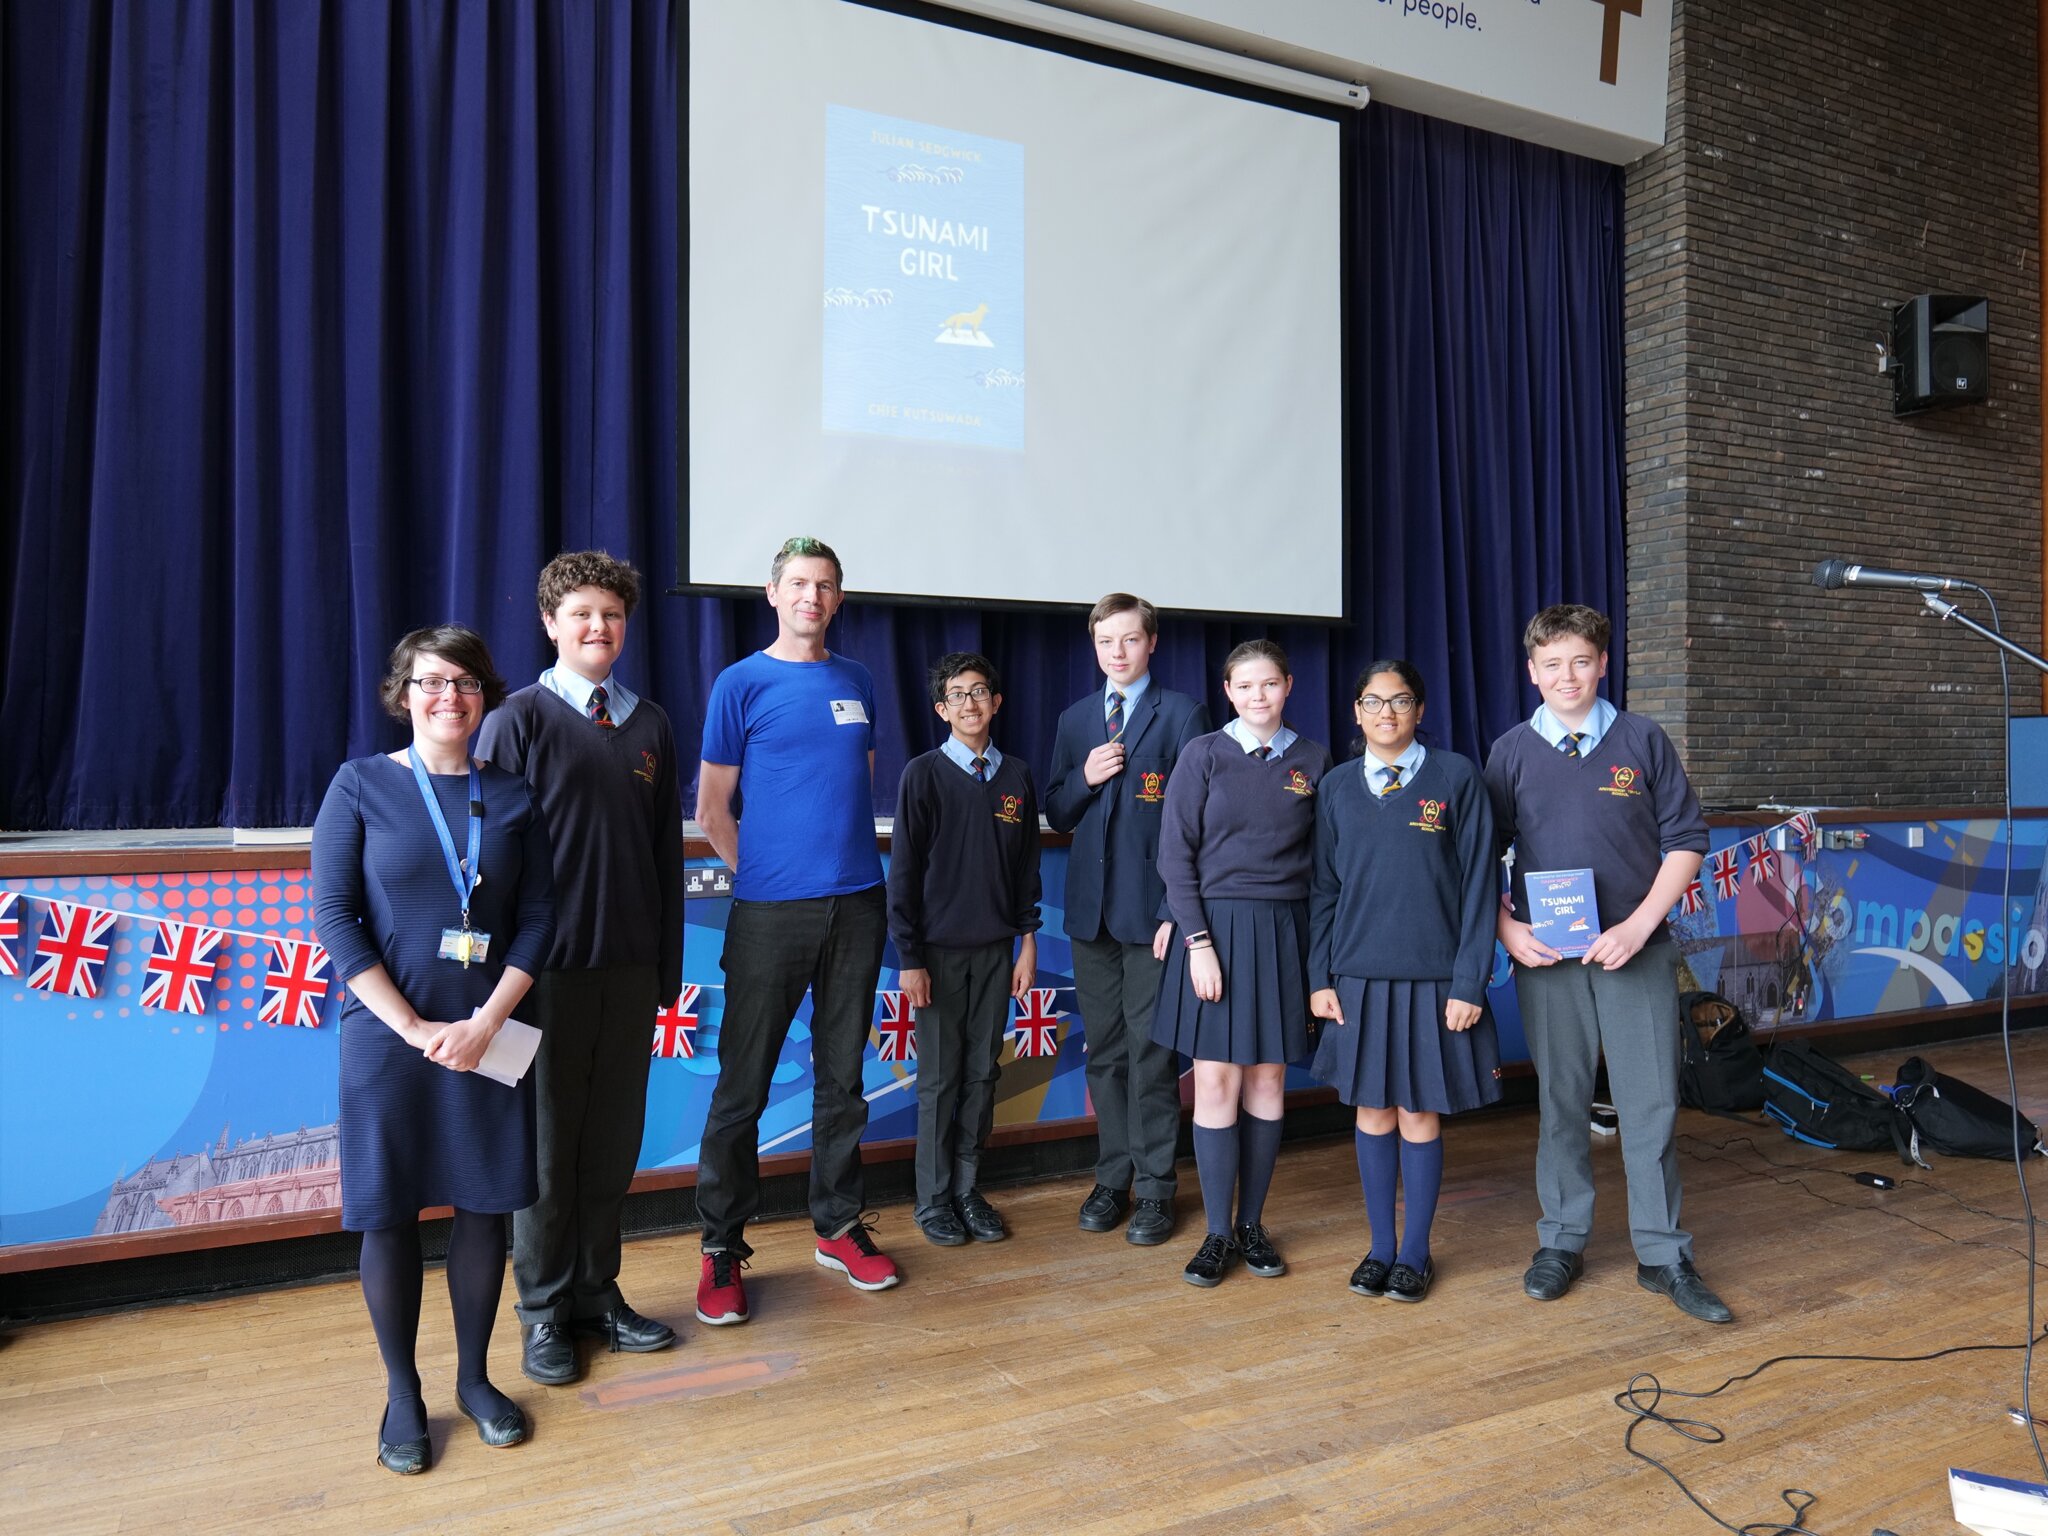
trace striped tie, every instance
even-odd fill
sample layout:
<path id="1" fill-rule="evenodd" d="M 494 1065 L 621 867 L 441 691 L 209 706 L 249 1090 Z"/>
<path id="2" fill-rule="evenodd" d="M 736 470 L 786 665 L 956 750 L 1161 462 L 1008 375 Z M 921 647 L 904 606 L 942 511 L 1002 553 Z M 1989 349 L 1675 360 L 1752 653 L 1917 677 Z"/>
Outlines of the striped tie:
<path id="1" fill-rule="evenodd" d="M 987 782 L 987 776 L 988 758 L 977 756 L 972 761 L 972 766 L 977 782 Z"/>
<path id="2" fill-rule="evenodd" d="M 1119 691 L 1111 689 L 1107 715 L 1108 741 L 1112 743 L 1118 741 L 1123 733 L 1125 725 L 1125 696 Z"/>
<path id="3" fill-rule="evenodd" d="M 613 727 L 614 723 L 609 713 L 606 689 L 601 685 L 594 688 L 590 696 L 588 708 L 589 718 L 598 725 L 606 727 Z"/>
<path id="4" fill-rule="evenodd" d="M 1272 750 L 1270 745 L 1255 747 L 1253 755 L 1262 761 L 1269 760 Z"/>
<path id="5" fill-rule="evenodd" d="M 1382 797 L 1389 795 L 1400 787 L 1403 771 L 1400 765 L 1396 764 L 1387 766 L 1384 770 L 1385 777 L 1383 786 L 1380 792 Z"/>
<path id="6" fill-rule="evenodd" d="M 1581 755 L 1579 748 L 1587 733 L 1581 732 L 1571 732 L 1564 737 L 1560 748 L 1567 758 L 1578 759 Z"/>

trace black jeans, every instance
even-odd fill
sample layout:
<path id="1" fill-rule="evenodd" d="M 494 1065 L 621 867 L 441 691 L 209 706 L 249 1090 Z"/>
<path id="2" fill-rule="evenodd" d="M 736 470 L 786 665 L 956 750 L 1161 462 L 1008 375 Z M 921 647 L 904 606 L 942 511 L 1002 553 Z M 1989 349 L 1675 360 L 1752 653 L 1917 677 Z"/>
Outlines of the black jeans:
<path id="1" fill-rule="evenodd" d="M 724 942 L 725 1004 L 718 1042 L 719 1072 L 701 1142 L 697 1196 L 705 1250 L 750 1253 L 741 1229 L 759 1211 L 759 1123 L 785 1039 L 806 989 L 812 993 L 811 1052 L 814 1079 L 809 1207 L 817 1233 L 824 1237 L 839 1236 L 858 1220 L 864 1203 L 859 1143 L 869 1115 L 861 1076 L 886 934 L 885 890 L 879 885 L 849 895 L 777 902 L 733 901 Z"/>

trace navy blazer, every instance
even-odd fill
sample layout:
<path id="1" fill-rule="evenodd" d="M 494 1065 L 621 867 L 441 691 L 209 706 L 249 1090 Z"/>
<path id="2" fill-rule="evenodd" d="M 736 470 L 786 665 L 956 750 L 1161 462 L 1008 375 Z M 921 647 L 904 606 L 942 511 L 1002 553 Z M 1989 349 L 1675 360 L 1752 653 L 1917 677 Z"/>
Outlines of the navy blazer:
<path id="1" fill-rule="evenodd" d="M 1167 778 L 1186 744 L 1212 729 L 1205 704 L 1162 686 L 1156 678 L 1128 711 L 1123 739 L 1126 747 L 1125 769 L 1099 786 L 1088 786 L 1083 770 L 1088 753 L 1108 740 L 1104 688 L 1098 687 L 1060 715 L 1043 804 L 1052 829 L 1073 834 L 1065 885 L 1065 931 L 1071 939 L 1091 940 L 1106 936 L 1127 944 L 1150 944 L 1160 921 L 1164 889 L 1155 864 Z"/>

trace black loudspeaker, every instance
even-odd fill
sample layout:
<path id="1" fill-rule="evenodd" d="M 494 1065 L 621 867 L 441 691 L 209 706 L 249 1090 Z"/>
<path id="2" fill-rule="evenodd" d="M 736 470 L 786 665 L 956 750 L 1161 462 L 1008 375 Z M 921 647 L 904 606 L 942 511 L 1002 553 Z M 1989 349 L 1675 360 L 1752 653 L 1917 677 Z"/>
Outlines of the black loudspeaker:
<path id="1" fill-rule="evenodd" d="M 1988 396 L 1988 303 L 1984 297 L 1924 294 L 1897 306 L 1893 315 L 1890 354 L 1893 366 L 1894 412 L 1902 415 L 1931 408 L 1985 401 Z"/>

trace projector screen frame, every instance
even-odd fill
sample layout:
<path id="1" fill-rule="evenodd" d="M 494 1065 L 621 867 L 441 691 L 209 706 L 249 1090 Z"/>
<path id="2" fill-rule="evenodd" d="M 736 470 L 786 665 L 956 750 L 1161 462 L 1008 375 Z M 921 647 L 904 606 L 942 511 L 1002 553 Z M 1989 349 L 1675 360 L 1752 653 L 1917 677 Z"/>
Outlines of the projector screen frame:
<path id="1" fill-rule="evenodd" d="M 1163 616 L 1222 622 L 1282 622 L 1307 626 L 1344 627 L 1354 623 L 1352 564 L 1355 424 L 1351 396 L 1361 306 L 1353 301 L 1360 250 L 1355 228 L 1361 202 L 1357 179 L 1364 108 L 1291 94 L 1054 33 L 1037 31 L 984 15 L 922 0 L 839 0 L 847 4 L 1044 50 L 1090 63 L 1328 120 L 1338 132 L 1339 420 L 1339 522 L 1340 598 L 1337 614 L 1278 613 L 1246 610 L 1159 608 Z M 694 0 L 685 0 L 676 98 L 676 192 L 677 252 L 674 276 L 676 325 L 676 579 L 665 595 L 727 599 L 755 596 L 765 589 L 770 548 L 764 541 L 760 585 L 696 582 L 690 578 L 689 289 L 691 242 L 689 138 L 690 113 L 689 14 Z M 1062 615 L 1085 615 L 1091 603 L 913 594 L 849 587 L 870 605 Z"/>

